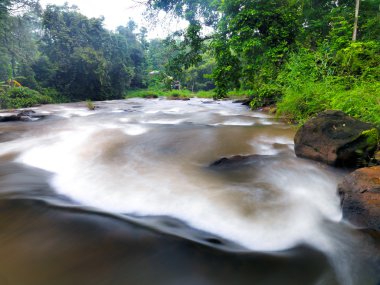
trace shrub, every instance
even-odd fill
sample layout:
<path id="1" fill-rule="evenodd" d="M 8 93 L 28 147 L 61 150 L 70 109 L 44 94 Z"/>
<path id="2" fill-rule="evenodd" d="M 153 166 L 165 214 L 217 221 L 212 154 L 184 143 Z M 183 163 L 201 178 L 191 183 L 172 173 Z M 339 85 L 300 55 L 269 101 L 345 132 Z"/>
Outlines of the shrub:
<path id="1" fill-rule="evenodd" d="M 337 53 L 336 60 L 340 67 L 339 69 L 339 73 L 346 76 L 349 75 L 357 77 L 362 77 L 362 79 L 373 81 L 380 81 L 380 44 L 373 41 L 368 42 L 353 42 L 347 47 L 341 50 Z"/>
<path id="2" fill-rule="evenodd" d="M 275 104 L 281 97 L 283 92 L 281 87 L 277 85 L 273 84 L 264 84 L 258 89 L 256 94 L 254 95 L 252 101 L 250 102 L 250 106 L 253 110 L 254 109 Z"/>
<path id="3" fill-rule="evenodd" d="M 43 88 L 39 90 L 40 93 L 46 96 L 50 97 L 53 103 L 65 103 L 70 102 L 70 99 L 55 89 L 53 88 Z"/>
<path id="4" fill-rule="evenodd" d="M 88 110 L 93 111 L 91 110 L 95 110 L 95 106 L 93 102 L 89 99 L 87 100 L 86 101 L 86 105 L 88 109 Z"/>
<path id="5" fill-rule="evenodd" d="M 53 102 L 51 97 L 42 94 L 34 90 L 24 87 L 12 87 L 0 93 L 0 100 L 1 108 L 22 108 L 31 107 L 35 105 L 42 104 L 52 103 Z"/>

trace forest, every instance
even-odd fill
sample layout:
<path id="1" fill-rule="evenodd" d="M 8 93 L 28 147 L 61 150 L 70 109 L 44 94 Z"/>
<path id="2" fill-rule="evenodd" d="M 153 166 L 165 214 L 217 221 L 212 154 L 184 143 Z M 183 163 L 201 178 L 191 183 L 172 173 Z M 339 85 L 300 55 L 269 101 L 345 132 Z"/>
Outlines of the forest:
<path id="1" fill-rule="evenodd" d="M 124 98 L 128 96 L 150 94 L 165 94 L 173 88 L 181 88 L 176 92 L 190 96 L 196 92 L 201 96 L 213 95 L 215 99 L 243 97 L 250 98 L 250 107 L 255 109 L 265 106 L 272 106 L 277 115 L 301 123 L 314 114 L 327 109 L 341 110 L 354 117 L 380 125 L 380 4 L 378 0 L 340 0 L 336 1 L 296 0 L 149 0 L 144 4 L 151 15 L 163 10 L 174 17 L 187 20 L 188 27 L 170 35 L 165 39 L 148 39 L 146 27 L 139 27 L 131 19 L 114 31 L 105 29 L 102 18 L 87 18 L 74 6 L 61 6 L 49 5 L 43 9 L 37 0 L 1 0 L 0 6 L 0 105 L 1 109 L 27 107 L 37 104 L 89 100 L 106 100 Z"/>

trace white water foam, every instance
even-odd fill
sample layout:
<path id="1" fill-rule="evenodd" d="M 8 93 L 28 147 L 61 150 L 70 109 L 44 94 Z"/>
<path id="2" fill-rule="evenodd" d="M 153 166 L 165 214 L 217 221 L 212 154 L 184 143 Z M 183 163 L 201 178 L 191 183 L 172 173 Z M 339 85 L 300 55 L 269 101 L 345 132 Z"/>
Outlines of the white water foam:
<path id="1" fill-rule="evenodd" d="M 196 154 L 207 156 L 210 163 L 216 158 L 212 156 L 213 145 L 207 146 L 208 141 L 223 146 L 222 138 L 230 133 L 224 128 L 209 128 L 199 140 L 194 142 L 194 147 L 187 143 L 183 144 L 180 137 L 175 137 L 175 132 L 156 134 L 166 126 L 154 129 L 153 124 L 180 124 L 188 119 L 183 117 L 166 118 L 164 113 L 160 119 L 144 119 L 144 124 L 133 123 L 127 116 L 99 124 L 89 118 L 80 118 L 81 124 L 75 123 L 66 125 L 63 131 L 52 132 L 37 139 L 23 140 L 23 144 L 10 142 L 8 148 L 22 152 L 17 161 L 53 172 L 55 176 L 51 182 L 56 191 L 82 203 L 109 211 L 142 215 L 169 215 L 183 220 L 192 226 L 233 240 L 253 250 L 283 250 L 301 243 L 308 243 L 320 248 L 331 248 L 330 241 L 323 227 L 324 220 L 338 221 L 341 217 L 336 188 L 337 181 L 334 175 L 320 168 L 315 164 L 296 159 L 292 156 L 270 160 L 254 170 L 245 172 L 243 181 L 229 179 L 218 172 L 212 172 L 190 159 Z M 263 146 L 275 143 L 291 145 L 292 141 L 284 136 L 271 137 L 257 135 L 255 142 Z M 219 112 L 220 105 L 206 104 L 206 107 L 196 105 L 196 109 L 209 108 L 214 114 Z M 232 114 L 238 113 L 239 108 L 228 105 L 231 109 L 226 112 Z M 158 144 L 155 139 L 165 139 L 169 143 Z M 156 136 L 143 136 L 151 130 Z M 208 132 L 216 132 L 217 140 Z"/>
<path id="2" fill-rule="evenodd" d="M 27 151 L 20 157 L 18 161 L 57 173 L 51 183 L 57 191 L 84 204 L 115 212 L 145 215 L 168 215 L 184 220 L 194 227 L 211 232 L 236 241 L 249 248 L 256 250 L 282 250 L 303 242 L 310 243 L 318 247 L 325 247 L 328 240 L 320 234 L 323 219 L 340 220 L 339 201 L 335 193 L 336 180 L 309 164 L 302 165 L 302 174 L 298 166 L 273 165 L 269 168 L 263 169 L 259 180 L 265 184 L 269 184 L 278 190 L 273 191 L 253 185 L 239 190 L 239 185 L 227 184 L 215 178 L 211 178 L 193 169 L 188 173 L 175 163 L 163 161 L 158 165 L 145 160 L 144 155 L 138 147 L 134 152 L 126 152 L 125 157 L 105 157 L 105 152 L 113 151 L 106 149 L 107 139 L 104 144 L 91 146 L 92 132 L 61 133 L 62 140 L 54 144 L 35 147 Z M 117 138 L 115 143 L 122 142 L 124 138 Z M 121 159 L 116 165 L 114 159 Z"/>

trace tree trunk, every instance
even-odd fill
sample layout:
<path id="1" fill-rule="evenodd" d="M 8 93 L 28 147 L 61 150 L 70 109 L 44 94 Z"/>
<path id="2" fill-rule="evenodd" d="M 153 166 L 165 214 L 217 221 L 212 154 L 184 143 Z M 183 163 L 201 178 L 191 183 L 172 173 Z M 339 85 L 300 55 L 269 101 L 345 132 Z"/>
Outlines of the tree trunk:
<path id="1" fill-rule="evenodd" d="M 359 10 L 360 0 L 356 0 L 355 11 L 355 17 L 354 28 L 353 32 L 352 41 L 355 42 L 357 37 L 358 21 L 359 14 Z"/>

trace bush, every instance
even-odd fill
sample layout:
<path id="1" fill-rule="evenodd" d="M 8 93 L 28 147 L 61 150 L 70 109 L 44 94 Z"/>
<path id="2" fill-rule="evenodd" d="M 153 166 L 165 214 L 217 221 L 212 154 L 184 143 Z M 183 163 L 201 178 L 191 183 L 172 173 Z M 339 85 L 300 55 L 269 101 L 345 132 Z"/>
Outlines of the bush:
<path id="1" fill-rule="evenodd" d="M 298 88 L 290 88 L 286 89 L 283 97 L 277 105 L 277 115 L 284 116 L 290 120 L 297 122 L 302 123 L 310 117 L 319 112 L 324 110 L 329 109 L 330 105 L 329 98 L 333 96 L 334 90 L 331 89 L 335 86 L 329 84 L 325 82 L 306 82 L 302 85 L 298 86 Z"/>
<path id="2" fill-rule="evenodd" d="M 277 85 L 273 84 L 264 84 L 258 89 L 256 94 L 254 95 L 252 100 L 250 103 L 250 107 L 253 109 L 259 108 L 265 106 L 269 106 L 275 104 L 282 96 L 283 91 L 281 87 Z"/>
<path id="3" fill-rule="evenodd" d="M 348 47 L 341 50 L 337 53 L 336 59 L 339 66 L 339 74 L 345 76 L 349 75 L 356 77 L 362 77 L 362 79 L 376 82 L 380 80 L 380 44 L 373 41 L 367 42 L 355 42 L 351 43 Z"/>
<path id="4" fill-rule="evenodd" d="M 1 108 L 5 109 L 14 108 L 22 108 L 31 107 L 39 104 L 43 104 L 52 103 L 53 101 L 51 97 L 42 94 L 34 90 L 24 87 L 12 87 L 5 90 L 0 93 L 0 102 Z"/>
<path id="5" fill-rule="evenodd" d="M 55 89 L 53 88 L 43 88 L 39 90 L 40 93 L 46 96 L 50 97 L 53 103 L 65 103 L 70 102 L 70 99 Z"/>

